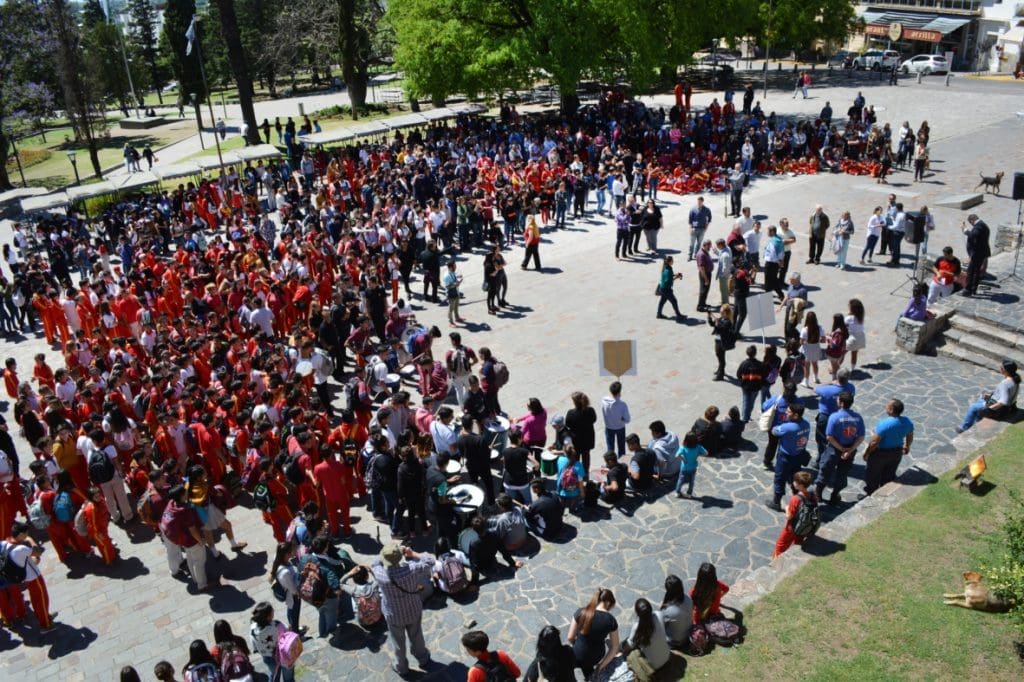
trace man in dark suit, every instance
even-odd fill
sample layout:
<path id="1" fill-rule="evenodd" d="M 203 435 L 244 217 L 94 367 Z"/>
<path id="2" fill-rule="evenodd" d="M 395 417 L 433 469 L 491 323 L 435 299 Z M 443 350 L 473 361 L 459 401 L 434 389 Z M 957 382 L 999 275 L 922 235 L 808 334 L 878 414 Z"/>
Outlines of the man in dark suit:
<path id="1" fill-rule="evenodd" d="M 970 214 L 967 219 L 970 228 L 963 227 L 967 242 L 966 247 L 970 258 L 967 271 L 966 283 L 963 293 L 966 297 L 976 295 L 979 282 L 986 261 L 991 254 L 989 243 L 990 231 L 988 226 L 975 214 Z"/>

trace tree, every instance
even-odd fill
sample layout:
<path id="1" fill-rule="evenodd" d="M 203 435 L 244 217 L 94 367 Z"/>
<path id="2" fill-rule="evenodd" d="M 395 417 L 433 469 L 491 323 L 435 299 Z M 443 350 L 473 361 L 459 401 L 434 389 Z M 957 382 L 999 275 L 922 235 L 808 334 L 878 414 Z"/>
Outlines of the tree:
<path id="1" fill-rule="evenodd" d="M 227 55 L 238 91 L 240 105 L 244 122 L 248 127 L 247 142 L 259 145 L 260 139 L 255 117 L 253 102 L 253 88 L 246 57 L 243 47 L 233 0 L 214 0 L 220 15 L 221 33 L 227 49 Z"/>
<path id="2" fill-rule="evenodd" d="M 108 23 L 108 18 L 106 12 L 100 0 L 86 0 L 83 4 L 81 12 L 82 26 L 87 29 L 101 23 Z"/>
<path id="3" fill-rule="evenodd" d="M 159 103 L 163 105 L 162 94 L 162 87 L 164 83 L 164 73 L 158 58 L 158 37 L 156 33 L 157 14 L 149 0 L 128 0 L 128 11 L 130 19 L 128 34 L 130 38 L 129 42 L 134 52 L 141 56 L 148 68 L 149 82 L 156 92 Z"/>
<path id="4" fill-rule="evenodd" d="M 297 71 L 305 64 L 309 63 L 326 65 L 332 63 L 337 54 L 338 16 L 335 0 L 309 0 L 301 5 L 292 3 L 283 5 L 273 18 L 273 23 L 256 52 L 256 63 L 264 71 L 271 97 L 276 97 L 276 80 L 278 74 L 291 73 L 293 80 Z"/>
<path id="5" fill-rule="evenodd" d="M 198 124 L 202 126 L 201 104 L 205 101 L 207 94 L 203 81 L 197 52 L 194 48 L 190 54 L 186 54 L 187 41 L 185 34 L 196 11 L 194 0 L 168 0 L 164 13 L 164 22 L 160 42 L 160 52 L 166 61 L 166 65 L 171 71 L 178 83 L 179 101 L 182 105 L 193 104 Z M 197 31 L 201 40 L 209 37 L 200 21 Z M 210 45 L 210 40 L 203 40 L 202 46 Z"/>
<path id="6" fill-rule="evenodd" d="M 95 84 L 97 93 L 104 99 L 114 99 L 122 108 L 135 106 L 130 97 L 131 91 L 125 69 L 125 63 L 120 40 L 119 29 L 112 23 L 100 22 L 89 27 L 83 26 L 81 39 L 83 54 L 83 61 L 90 79 Z"/>
<path id="7" fill-rule="evenodd" d="M 66 114 L 74 129 L 77 139 L 85 142 L 96 177 L 103 177 L 99 159 L 96 138 L 99 131 L 105 129 L 106 122 L 104 109 L 98 99 L 83 57 L 80 37 L 74 15 L 66 0 L 44 0 L 43 6 L 63 91 Z"/>
<path id="8" fill-rule="evenodd" d="M 773 0 L 773 2 L 761 2 L 759 15 L 762 29 L 759 33 L 775 48 L 799 50 L 809 47 L 818 40 L 833 43 L 843 42 L 858 22 L 852 4 L 846 0 Z M 770 36 L 767 30 L 769 24 L 771 28 Z"/>
<path id="9" fill-rule="evenodd" d="M 50 63 L 46 58 L 50 43 L 37 0 L 9 0 L 0 5 L 0 191 L 13 189 L 6 168 L 11 146 L 8 131 L 15 134 L 53 111 L 53 99 L 51 89 L 44 81 L 48 76 L 41 67 Z"/>
<path id="10" fill-rule="evenodd" d="M 367 87 L 369 83 L 369 68 L 374 64 L 379 62 L 390 45 L 383 19 L 385 11 L 383 0 L 337 0 L 338 18 L 338 44 L 342 77 L 348 89 L 352 119 L 358 118 L 358 111 L 365 108 Z"/>

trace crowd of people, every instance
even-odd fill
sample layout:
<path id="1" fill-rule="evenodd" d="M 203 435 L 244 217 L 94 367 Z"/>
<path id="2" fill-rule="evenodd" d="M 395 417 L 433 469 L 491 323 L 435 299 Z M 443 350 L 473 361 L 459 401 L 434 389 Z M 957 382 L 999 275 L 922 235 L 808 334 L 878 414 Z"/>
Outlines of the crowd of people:
<path id="1" fill-rule="evenodd" d="M 422 668 L 431 664 L 421 624 L 423 602 L 436 593 L 457 594 L 502 571 L 519 569 L 530 537 L 559 538 L 565 515 L 667 492 L 693 499 L 699 460 L 737 447 L 757 405 L 768 442 L 763 461 L 775 473 L 767 506 L 780 512 L 786 490 L 793 490 L 775 555 L 813 535 L 821 521 L 817 505 L 827 487 L 838 506 L 854 456 L 865 441 L 867 494 L 893 479 L 913 440 L 913 425 L 894 398 L 871 435 L 853 408 L 852 370 L 865 346 L 864 305 L 854 298 L 825 331 L 808 303 L 808 287 L 789 266 L 796 237 L 784 219 L 764 236 L 734 187 L 736 226 L 715 250 L 703 237 L 712 217 L 700 198 L 689 215 L 690 253 L 701 275 L 698 309 L 709 317 L 721 381 L 744 324 L 746 296 L 764 268 L 763 289 L 776 295 L 786 321 L 786 346 L 749 347 L 735 373 L 742 407 L 708 407 L 681 438 L 661 419 L 649 423 L 649 439 L 629 431 L 632 418 L 617 381 L 597 409 L 578 391 L 565 415 L 550 415 L 537 397 L 515 418 L 499 399 L 511 370 L 492 349 L 465 346 L 461 333 L 419 325 L 408 303 L 439 303 L 442 287 L 450 326 L 459 328 L 461 274 L 451 252 L 482 252 L 489 314 L 508 310 L 505 251 L 522 235 L 527 261 L 539 268 L 539 229 L 588 215 L 593 191 L 598 215 L 617 211 L 617 257 L 636 255 L 641 232 L 654 253 L 662 220 L 656 194 L 682 166 L 695 174 L 739 160 L 739 176 L 835 151 L 831 116 L 793 127 L 745 103 L 742 118 L 727 101 L 698 115 L 679 103 L 668 114 L 610 97 L 583 111 L 578 127 L 521 117 L 509 106 L 494 120 L 468 117 L 395 136 L 392 144 L 294 151 L 290 160 L 229 170 L 222 178 L 122 200 L 97 216 L 42 220 L 31 235 L 19 225 L 5 255 L 14 277 L 1 282 L 0 326 L 9 334 L 42 328 L 47 342 L 61 349 L 64 365 L 53 370 L 42 353 L 29 371 L 6 359 L 3 380 L 33 460 L 23 467 L 5 423 L 0 424 L 0 507 L 6 587 L 0 593 L 5 628 L 25 619 L 24 589 L 41 631 L 55 625 L 33 535 L 47 537 L 60 562 L 97 550 L 105 565 L 120 561 L 108 531 L 111 520 L 130 534 L 147 524 L 165 548 L 168 572 L 202 593 L 218 590 L 205 565 L 222 533 L 235 553 L 246 550 L 227 517 L 246 513 L 237 498 L 261 514 L 278 543 L 268 578 L 288 622 L 275 621 L 273 604 L 262 602 L 253 610 L 249 642 L 218 621 L 212 647 L 193 641 L 184 672 L 187 681 L 210 669 L 239 673 L 258 652 L 272 677 L 290 680 L 304 633 L 298 618 L 303 601 L 317 609 L 318 636 L 331 638 L 342 619 L 387 628 L 398 675 L 410 672 L 407 647 Z M 612 591 L 602 588 L 574 616 L 566 637 L 574 658 L 565 658 L 559 630 L 545 627 L 525 679 L 572 679 L 574 666 L 589 679 L 618 658 L 643 680 L 668 663 L 670 645 L 702 653 L 710 641 L 733 642 L 739 634 L 721 619 L 720 602 L 727 589 L 706 563 L 687 598 L 679 577 L 669 576 L 661 609 L 638 599 L 635 625 L 620 652 Z M 359 566 L 340 545 L 353 534 L 349 511 L 358 502 L 391 534 L 373 565 Z M 521 670 L 475 630 L 461 640 L 474 665 L 469 679 L 490 679 L 495 665 L 517 678 Z M 810 219 L 809 264 L 818 264 L 831 225 L 819 206 Z M 818 409 L 813 430 L 819 456 L 809 473 L 811 428 L 796 390 L 813 379 Z M 658 282 L 659 317 L 666 302 L 682 317 L 671 287 L 677 276 L 668 257 Z M 843 267 L 853 224 L 845 213 L 832 232 Z M 603 466 L 591 467 L 601 415 L 604 432 Z M 862 101 L 846 128 L 860 131 L 870 122 Z M 898 203 L 877 230 L 900 231 Z M 456 490 L 466 481 L 484 494 L 477 503 Z M 433 554 L 408 547 L 416 536 L 429 538 Z M 707 302 L 713 278 L 719 284 L 721 307 Z M 171 664 L 160 663 L 157 679 L 174 679 Z M 901 238 L 887 241 L 898 263 Z M 831 382 L 818 380 L 825 360 Z"/>

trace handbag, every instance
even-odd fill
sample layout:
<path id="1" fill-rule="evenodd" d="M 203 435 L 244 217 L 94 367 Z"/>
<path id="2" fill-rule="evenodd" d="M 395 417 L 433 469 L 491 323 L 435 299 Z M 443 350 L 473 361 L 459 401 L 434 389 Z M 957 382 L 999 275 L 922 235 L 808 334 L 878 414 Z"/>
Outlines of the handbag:
<path id="1" fill-rule="evenodd" d="M 663 292 L 662 293 L 662 289 L 661 284 L 657 285 L 654 294 L 657 296 L 661 296 Z"/>
<path id="2" fill-rule="evenodd" d="M 484 279 L 481 286 L 481 290 L 485 292 L 488 291 L 489 287 L 488 280 Z"/>
<path id="3" fill-rule="evenodd" d="M 777 409 L 778 401 L 776 398 L 768 409 L 761 412 L 758 422 L 758 429 L 763 432 L 769 432 L 772 426 Z"/>

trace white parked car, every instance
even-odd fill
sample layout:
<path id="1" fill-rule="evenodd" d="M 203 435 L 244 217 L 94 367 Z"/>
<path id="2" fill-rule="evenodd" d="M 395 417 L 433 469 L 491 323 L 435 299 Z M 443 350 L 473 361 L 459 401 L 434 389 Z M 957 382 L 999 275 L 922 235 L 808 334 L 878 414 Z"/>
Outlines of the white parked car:
<path id="1" fill-rule="evenodd" d="M 933 73 L 947 73 L 949 69 L 948 63 L 945 57 L 941 55 L 918 55 L 905 61 L 901 64 L 901 69 L 904 74 L 921 73 L 926 76 Z"/>
<path id="2" fill-rule="evenodd" d="M 853 67 L 858 70 L 868 69 L 877 71 L 891 69 L 894 64 L 898 65 L 900 61 L 899 53 L 893 50 L 869 50 L 855 57 L 853 61 Z"/>

